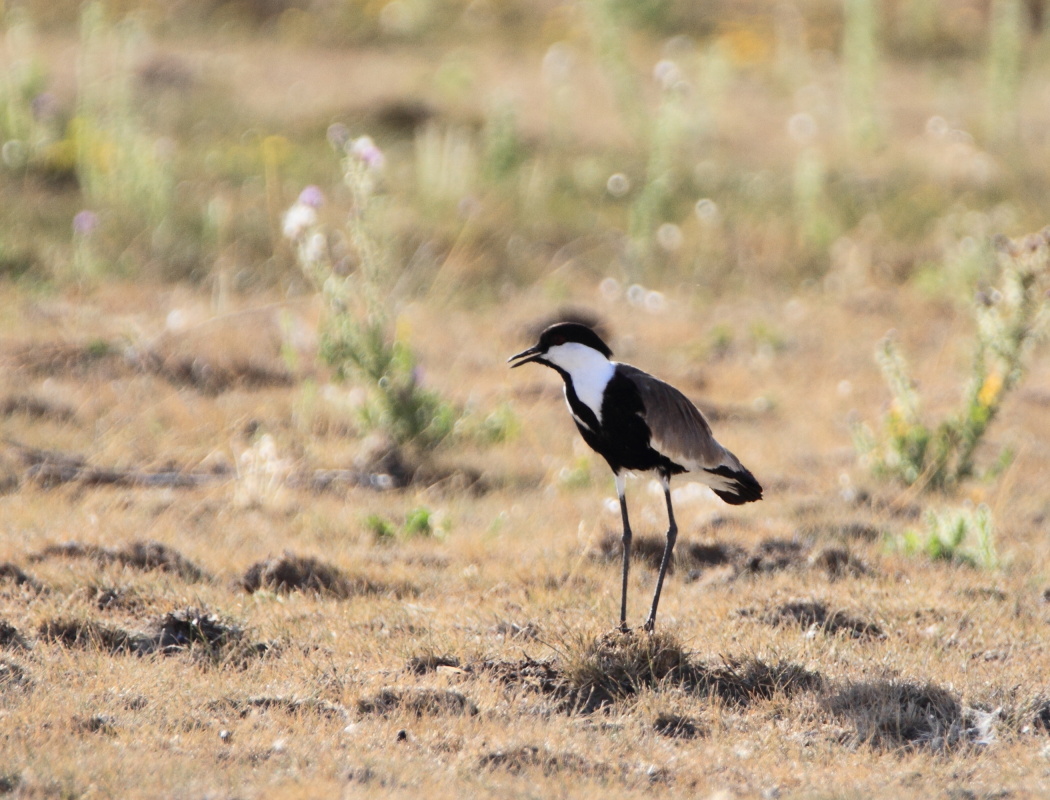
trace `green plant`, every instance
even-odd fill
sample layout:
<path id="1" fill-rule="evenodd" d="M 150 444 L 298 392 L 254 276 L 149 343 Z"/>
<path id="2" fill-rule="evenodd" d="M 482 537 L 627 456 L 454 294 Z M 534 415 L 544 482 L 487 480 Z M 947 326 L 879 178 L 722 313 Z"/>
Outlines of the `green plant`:
<path id="1" fill-rule="evenodd" d="M 1022 8 L 1020 0 L 993 0 L 991 7 L 990 39 L 988 55 L 986 130 L 989 137 L 1001 141 L 1013 138 L 1018 130 L 1018 101 L 1021 83 L 1023 40 Z"/>
<path id="2" fill-rule="evenodd" d="M 978 291 L 973 305 L 976 327 L 971 372 L 965 388 L 960 409 L 933 426 L 923 421 L 921 401 L 892 333 L 881 341 L 875 354 L 894 399 L 884 419 L 882 435 L 878 437 L 865 425 L 854 426 L 855 445 L 875 474 L 900 480 L 906 484 L 941 490 L 950 489 L 975 473 L 975 452 L 1008 394 L 1023 379 L 1030 351 L 1046 333 L 1050 319 L 1045 290 L 1050 279 L 1050 228 L 1016 241 L 1001 238 L 996 241 L 1000 286 Z"/>
<path id="3" fill-rule="evenodd" d="M 365 519 L 365 524 L 372 534 L 374 539 L 378 543 L 392 542 L 398 533 L 396 527 L 389 521 L 377 514 L 371 514 Z"/>
<path id="4" fill-rule="evenodd" d="M 879 143 L 881 135 L 876 106 L 879 60 L 879 22 L 877 4 L 872 0 L 845 0 L 842 51 L 844 71 L 844 88 L 850 138 L 854 145 L 867 148 Z"/>
<path id="5" fill-rule="evenodd" d="M 334 369 L 337 380 L 352 379 L 362 384 L 369 393 L 369 402 L 363 406 L 362 419 L 366 426 L 386 432 L 397 445 L 412 444 L 424 450 L 434 447 L 452 431 L 456 418 L 455 410 L 436 393 L 421 386 L 421 370 L 410 347 L 395 327 L 398 271 L 392 262 L 390 246 L 384 237 L 383 205 L 377 192 L 385 157 L 368 136 L 345 143 L 344 180 L 351 193 L 352 209 L 344 230 L 346 255 L 337 268 L 326 233 L 318 223 L 317 210 L 324 198 L 317 187 L 307 187 L 284 217 L 284 233 L 295 245 L 300 266 L 321 292 L 327 312 L 322 328 L 319 355 Z"/>
<path id="6" fill-rule="evenodd" d="M 45 72 L 38 61 L 33 27 L 20 10 L 12 9 L 5 15 L 3 29 L 3 46 L 0 52 L 8 63 L 0 73 L 0 142 L 2 146 L 2 165 L 9 169 L 35 166 L 56 136 L 55 97 L 45 92 L 47 81 Z"/>
<path id="7" fill-rule="evenodd" d="M 925 531 L 907 530 L 895 543 L 897 550 L 909 556 L 923 554 L 935 561 L 941 560 L 983 569 L 997 569 L 1000 562 L 995 543 L 994 530 L 991 512 L 987 505 L 982 504 L 974 508 L 950 509 L 939 512 L 930 510 L 927 514 Z"/>
<path id="8" fill-rule="evenodd" d="M 390 543 L 399 538 L 428 537 L 448 533 L 448 519 L 444 520 L 443 524 L 436 524 L 434 511 L 422 505 L 406 512 L 403 524 L 399 525 L 377 514 L 371 514 L 365 519 L 365 524 L 373 536 L 374 541 L 378 543 Z"/>
<path id="9" fill-rule="evenodd" d="M 67 136 L 75 148 L 77 176 L 85 196 L 93 202 L 109 206 L 137 224 L 155 227 L 171 215 L 174 198 L 174 180 L 170 147 L 147 131 L 138 113 L 132 84 L 135 66 L 144 34 L 131 17 L 116 25 L 108 24 L 101 3 L 89 3 L 84 7 L 81 23 L 81 52 L 78 68 L 78 90 L 76 115 L 70 123 Z"/>

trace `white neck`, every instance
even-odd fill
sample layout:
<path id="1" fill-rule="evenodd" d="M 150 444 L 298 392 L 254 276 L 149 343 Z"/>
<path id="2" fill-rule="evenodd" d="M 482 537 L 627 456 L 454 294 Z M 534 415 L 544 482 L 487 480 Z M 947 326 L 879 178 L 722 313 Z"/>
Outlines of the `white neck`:
<path id="1" fill-rule="evenodd" d="M 549 348 L 544 357 L 548 361 L 566 372 L 570 376 L 574 390 L 578 398 L 593 411 L 600 423 L 602 418 L 601 408 L 604 391 L 615 371 L 615 364 L 600 352 L 586 345 L 573 342 Z"/>

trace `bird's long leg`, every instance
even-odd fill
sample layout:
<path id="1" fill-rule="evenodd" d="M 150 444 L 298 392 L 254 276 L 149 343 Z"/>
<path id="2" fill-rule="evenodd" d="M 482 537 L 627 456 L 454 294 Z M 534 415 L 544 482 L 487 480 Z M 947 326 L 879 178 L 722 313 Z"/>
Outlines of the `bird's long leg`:
<path id="1" fill-rule="evenodd" d="M 622 544 L 623 549 L 622 588 L 620 622 L 620 630 L 626 632 L 628 629 L 626 620 L 629 565 L 632 537 L 625 496 L 625 480 L 623 475 L 617 471 L 615 475 L 616 486 L 620 504 L 623 526 Z"/>
<path id="2" fill-rule="evenodd" d="M 660 566 L 660 570 L 649 616 L 644 626 L 645 630 L 651 633 L 654 629 L 657 610 L 663 583 L 677 536 L 677 527 L 674 517 L 668 476 L 661 476 L 664 489 L 669 522 L 669 526 L 666 536 L 666 543 Z"/>

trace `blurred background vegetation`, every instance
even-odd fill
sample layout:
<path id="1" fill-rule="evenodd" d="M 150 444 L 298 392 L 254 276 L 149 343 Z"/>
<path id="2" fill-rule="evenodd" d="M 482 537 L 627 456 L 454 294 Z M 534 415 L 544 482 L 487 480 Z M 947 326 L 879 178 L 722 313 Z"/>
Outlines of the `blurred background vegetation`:
<path id="1" fill-rule="evenodd" d="M 905 285 L 964 301 L 995 262 L 989 237 L 1042 228 L 1050 179 L 1047 56 L 1043 3 L 1036 0 L 803 0 L 799 2 L 658 0 L 256 0 L 170 3 L 32 1 L 3 3 L 0 84 L 0 274 L 38 287 L 85 286 L 107 279 L 192 282 L 217 293 L 264 288 L 309 292 L 291 245 L 281 234 L 282 215 L 307 184 L 325 192 L 324 219 L 339 224 L 351 206 L 336 139 L 370 135 L 385 155 L 383 218 L 401 297 L 429 294 L 454 303 L 493 300 L 540 281 L 558 296 L 561 266 L 568 262 L 613 293 L 635 284 L 676 292 L 789 291 L 808 286 L 849 293 L 871 285 Z"/>

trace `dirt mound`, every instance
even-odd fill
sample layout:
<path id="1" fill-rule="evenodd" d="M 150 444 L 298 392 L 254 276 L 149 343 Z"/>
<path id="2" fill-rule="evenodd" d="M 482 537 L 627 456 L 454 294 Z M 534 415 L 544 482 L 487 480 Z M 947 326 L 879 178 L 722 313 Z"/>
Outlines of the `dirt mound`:
<path id="1" fill-rule="evenodd" d="M 412 688 L 402 689 L 386 688 L 373 696 L 360 698 L 357 705 L 358 711 L 363 714 L 386 715 L 396 711 L 402 711 L 417 717 L 445 714 L 475 715 L 479 712 L 475 703 L 461 693 L 450 690 L 426 688 Z"/>
<path id="2" fill-rule="evenodd" d="M 257 710 L 266 711 L 275 710 L 294 715 L 313 714 L 330 719 L 347 719 L 350 713 L 344 706 L 318 698 L 296 698 L 277 696 L 258 696 L 243 698 L 228 697 L 209 703 L 208 707 L 214 711 L 231 710 L 242 718 Z"/>
<path id="3" fill-rule="evenodd" d="M 478 761 L 478 766 L 482 769 L 502 769 L 515 775 L 529 769 L 538 769 L 546 776 L 564 773 L 580 776 L 606 776 L 613 770 L 608 764 L 592 762 L 571 752 L 552 752 L 546 748 L 533 745 L 523 745 L 517 747 L 492 751 L 482 756 Z"/>
<path id="4" fill-rule="evenodd" d="M 853 722 L 857 742 L 887 749 L 927 747 L 937 752 L 969 745 L 988 743 L 994 736 L 990 727 L 996 715 L 964 707 L 952 693 L 931 683 L 921 684 L 892 680 L 853 684 L 824 701 L 833 715 Z"/>
<path id="5" fill-rule="evenodd" d="M 769 664 L 756 659 L 727 660 L 715 665 L 694 661 L 676 638 L 666 632 L 647 635 L 614 631 L 581 646 L 576 652 L 567 652 L 560 661 L 524 659 L 519 662 L 483 662 L 471 666 L 470 670 L 491 672 L 503 684 L 542 694 L 554 700 L 557 710 L 568 713 L 591 713 L 635 694 L 644 688 L 678 686 L 694 694 L 716 698 L 728 704 L 746 706 L 757 700 L 768 699 L 779 693 L 788 695 L 803 691 L 814 691 L 824 685 L 821 675 L 789 662 Z"/>
<path id="6" fill-rule="evenodd" d="M 263 589 L 281 593 L 300 592 L 312 592 L 319 595 L 343 599 L 355 596 L 408 592 L 408 587 L 391 586 L 359 576 L 350 577 L 339 568 L 314 558 L 285 553 L 281 556 L 260 561 L 250 567 L 240 580 L 240 585 L 246 592 L 253 593 Z"/>
<path id="7" fill-rule="evenodd" d="M 782 539 L 767 539 L 759 544 L 745 559 L 741 565 L 740 572 L 753 573 L 768 573 L 805 566 L 807 562 L 807 548 L 801 541 Z"/>
<path id="8" fill-rule="evenodd" d="M 448 655 L 424 654 L 410 658 L 407 662 L 405 668 L 408 672 L 420 675 L 435 671 L 440 667 L 445 667 L 460 668 L 461 664 L 460 660 L 454 656 Z"/>
<path id="9" fill-rule="evenodd" d="M 763 541 L 750 550 L 732 543 L 678 541 L 668 568 L 669 574 L 679 570 L 686 571 L 686 581 L 698 580 L 707 569 L 730 566 L 732 575 L 764 574 L 791 569 L 815 569 L 825 572 L 832 578 L 853 577 L 871 574 L 870 568 L 843 546 L 829 546 L 811 554 L 809 546 L 801 539 L 785 539 L 772 538 Z M 663 536 L 636 535 L 632 542 L 632 561 L 657 570 L 660 566 L 666 541 Z M 622 563 L 622 542 L 619 534 L 609 533 L 601 539 L 592 555 L 597 561 L 618 565 Z"/>
<path id="10" fill-rule="evenodd" d="M 879 626 L 852 616 L 841 610 L 829 611 L 825 604 L 815 601 L 794 601 L 781 606 L 764 616 L 764 621 L 777 626 L 788 624 L 795 624 L 805 628 L 817 627 L 825 633 L 833 635 L 843 633 L 854 638 L 881 638 L 885 635 Z"/>
<path id="11" fill-rule="evenodd" d="M 676 544 L 668 570 L 668 575 L 679 569 L 691 572 L 728 564 L 738 564 L 745 553 L 744 549 L 736 545 L 724 543 L 701 543 L 680 539 Z M 659 569 L 666 544 L 665 536 L 635 535 L 632 540 L 632 561 L 643 564 L 653 569 Z M 622 564 L 622 541 L 620 533 L 608 533 L 599 543 L 593 556 L 599 561 L 618 564 Z"/>
<path id="12" fill-rule="evenodd" d="M 134 541 L 120 548 L 105 547 L 73 541 L 49 546 L 31 556 L 30 560 L 36 562 L 55 557 L 91 559 L 102 565 L 114 563 L 144 571 L 158 570 L 175 574 L 189 582 L 198 582 L 209 578 L 208 574 L 193 562 L 171 547 L 155 541 Z"/>
<path id="13" fill-rule="evenodd" d="M 0 581 L 5 582 L 11 582 L 20 587 L 39 593 L 46 591 L 46 587 L 36 579 L 26 573 L 18 566 L 10 562 L 5 562 L 0 565 Z"/>
<path id="14" fill-rule="evenodd" d="M 706 735 L 706 731 L 698 721 L 692 718 L 668 713 L 660 713 L 654 721 L 653 726 L 654 731 L 663 736 L 681 739 L 693 739 Z"/>
<path id="15" fill-rule="evenodd" d="M 5 659 L 0 659 L 0 691 L 5 691 L 11 689 L 32 689 L 33 682 L 26 670 L 15 662 Z"/>
<path id="16" fill-rule="evenodd" d="M 114 379 L 127 371 L 124 360 L 117 347 L 101 339 L 79 342 L 33 342 L 20 345 L 12 349 L 5 360 L 26 375 L 43 376 L 58 375 L 80 377 L 95 375 L 108 379 Z"/>
<path id="17" fill-rule="evenodd" d="M 847 521 L 815 521 L 802 524 L 797 530 L 795 535 L 797 539 L 818 541 L 830 539 L 849 541 L 878 542 L 884 538 L 883 530 L 869 522 L 857 520 Z"/>
<path id="18" fill-rule="evenodd" d="M 31 643 L 12 625 L 5 620 L 0 620 L 0 648 L 7 649 L 16 649 L 25 650 L 31 648 Z"/>
<path id="19" fill-rule="evenodd" d="M 194 608 L 186 608 L 166 613 L 155 620 L 151 626 L 151 635 L 156 647 L 164 652 L 186 649 L 199 645 L 209 648 L 220 648 L 239 641 L 245 636 L 243 630 L 236 626 L 222 622 L 215 614 Z"/>
<path id="20" fill-rule="evenodd" d="M 10 395 L 0 401 L 0 416 L 8 416 L 21 415 L 32 419 L 47 420 L 60 423 L 76 422 L 76 413 L 71 407 L 56 403 L 40 398 L 28 395 Z"/>
<path id="21" fill-rule="evenodd" d="M 69 647 L 98 650 L 116 655 L 121 654 L 147 655 L 154 653 L 169 655 L 186 652 L 213 662 L 242 664 L 252 657 L 265 654 L 272 648 L 268 643 L 250 643 L 244 630 L 235 625 L 224 622 L 217 616 L 202 609 L 186 608 L 166 613 L 149 622 L 146 632 L 132 631 L 91 620 L 59 618 L 45 621 L 38 630 L 39 637 L 45 641 Z"/>
<path id="22" fill-rule="evenodd" d="M 43 622 L 38 629 L 38 636 L 46 642 L 59 644 L 67 647 L 84 649 L 99 650 L 113 654 L 145 654 L 153 650 L 153 642 L 148 636 L 89 620 L 66 619 L 58 618 Z"/>
<path id="23" fill-rule="evenodd" d="M 808 560 L 809 566 L 823 571 L 830 577 L 836 579 L 847 577 L 858 577 L 873 574 L 873 570 L 844 547 L 836 546 L 828 546 L 811 555 Z"/>

